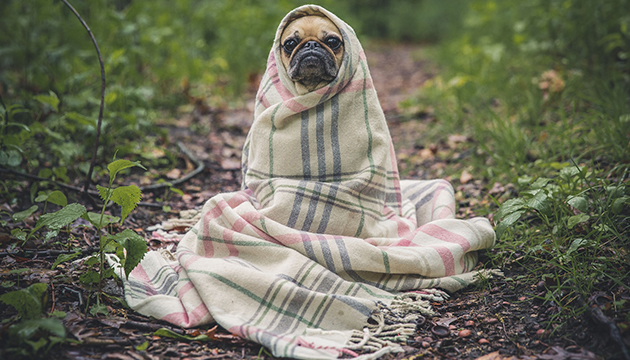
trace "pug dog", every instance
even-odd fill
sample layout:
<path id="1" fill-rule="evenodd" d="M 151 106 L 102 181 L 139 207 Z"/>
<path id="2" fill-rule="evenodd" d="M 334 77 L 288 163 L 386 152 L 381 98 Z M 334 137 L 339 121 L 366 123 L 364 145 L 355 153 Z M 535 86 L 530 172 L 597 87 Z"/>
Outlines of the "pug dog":
<path id="1" fill-rule="evenodd" d="M 338 28 L 327 17 L 312 15 L 296 18 L 287 25 L 281 36 L 281 45 L 282 61 L 289 76 L 293 81 L 301 84 L 309 91 L 314 91 L 328 84 L 336 77 L 343 58 L 344 48 L 342 37 Z"/>

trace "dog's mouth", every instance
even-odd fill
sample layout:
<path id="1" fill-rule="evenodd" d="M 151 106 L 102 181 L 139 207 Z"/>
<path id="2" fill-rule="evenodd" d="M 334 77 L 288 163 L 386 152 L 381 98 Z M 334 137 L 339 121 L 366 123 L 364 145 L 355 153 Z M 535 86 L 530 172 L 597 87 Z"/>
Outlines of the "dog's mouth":
<path id="1" fill-rule="evenodd" d="M 334 60 L 329 54 L 314 50 L 304 50 L 297 53 L 291 61 L 291 68 L 290 75 L 293 80 L 299 81 L 308 80 L 309 82 L 316 81 L 331 81 L 336 76 L 337 68 Z"/>

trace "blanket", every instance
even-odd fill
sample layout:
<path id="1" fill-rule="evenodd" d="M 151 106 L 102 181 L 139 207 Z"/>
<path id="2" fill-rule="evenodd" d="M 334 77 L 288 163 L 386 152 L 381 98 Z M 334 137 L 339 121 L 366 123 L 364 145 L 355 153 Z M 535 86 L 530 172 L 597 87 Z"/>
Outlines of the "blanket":
<path id="1" fill-rule="evenodd" d="M 471 284 L 480 273 L 472 270 L 477 262 L 477 251 L 494 245 L 495 235 L 488 219 L 455 220 L 454 188 L 445 180 L 400 180 L 392 140 L 369 73 L 365 54 L 353 29 L 333 14 L 318 6 L 306 5 L 291 11 L 279 25 L 256 98 L 255 117 L 243 150 L 241 191 L 219 194 L 208 200 L 200 213 L 199 220 L 178 244 L 176 254 L 166 251 L 150 252 L 124 283 L 126 301 L 136 311 L 186 328 L 216 322 L 231 332 L 264 345 L 279 357 L 304 358 L 335 358 L 344 353 L 368 350 L 391 350 L 413 332 L 418 317 L 432 314 L 429 302 L 445 298 L 447 293 L 430 289 L 438 288 L 452 292 Z M 343 36 L 345 55 L 337 77 L 326 87 L 310 92 L 291 81 L 280 59 L 280 34 L 289 21 L 304 15 L 328 16 L 337 26 Z"/>

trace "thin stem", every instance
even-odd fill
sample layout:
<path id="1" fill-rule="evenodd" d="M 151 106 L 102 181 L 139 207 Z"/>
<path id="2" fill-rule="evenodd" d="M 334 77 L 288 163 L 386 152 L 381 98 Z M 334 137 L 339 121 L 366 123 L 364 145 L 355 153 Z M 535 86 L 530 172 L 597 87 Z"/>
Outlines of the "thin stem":
<path id="1" fill-rule="evenodd" d="M 66 0 L 61 1 L 74 13 L 88 33 L 93 43 L 97 53 L 100 66 L 101 76 L 101 96 L 96 136 L 91 163 L 87 174 L 87 178 L 82 192 L 86 193 L 89 188 L 93 171 L 95 165 L 100 136 L 103 115 L 104 105 L 105 83 L 105 75 L 104 66 L 100 50 L 96 40 L 89 27 L 72 5 Z"/>

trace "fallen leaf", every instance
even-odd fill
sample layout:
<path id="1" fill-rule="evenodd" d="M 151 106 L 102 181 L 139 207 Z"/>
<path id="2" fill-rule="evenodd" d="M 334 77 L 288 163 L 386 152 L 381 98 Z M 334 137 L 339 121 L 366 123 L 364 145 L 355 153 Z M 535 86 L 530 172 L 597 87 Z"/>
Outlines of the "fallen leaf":
<path id="1" fill-rule="evenodd" d="M 490 189 L 489 194 L 499 194 L 505 192 L 505 187 L 502 186 L 499 182 L 495 182 L 493 185 L 492 189 Z"/>
<path id="2" fill-rule="evenodd" d="M 457 134 L 452 134 L 454 135 L 449 135 L 448 140 L 447 142 L 450 148 L 455 148 L 458 143 L 463 143 L 467 141 L 468 140 L 466 136 Z"/>
<path id="3" fill-rule="evenodd" d="M 431 160 L 435 158 L 435 154 L 431 149 L 423 148 L 425 149 L 421 149 L 418 153 L 419 158 L 423 161 L 427 160 Z"/>
<path id="4" fill-rule="evenodd" d="M 172 179 L 176 179 L 180 178 L 181 174 L 181 170 L 177 168 L 173 168 L 175 169 L 170 170 L 166 175 L 167 178 Z"/>
<path id="5" fill-rule="evenodd" d="M 465 184 L 473 180 L 473 176 L 468 171 L 464 170 L 461 175 L 460 178 L 460 182 L 463 184 Z"/>

